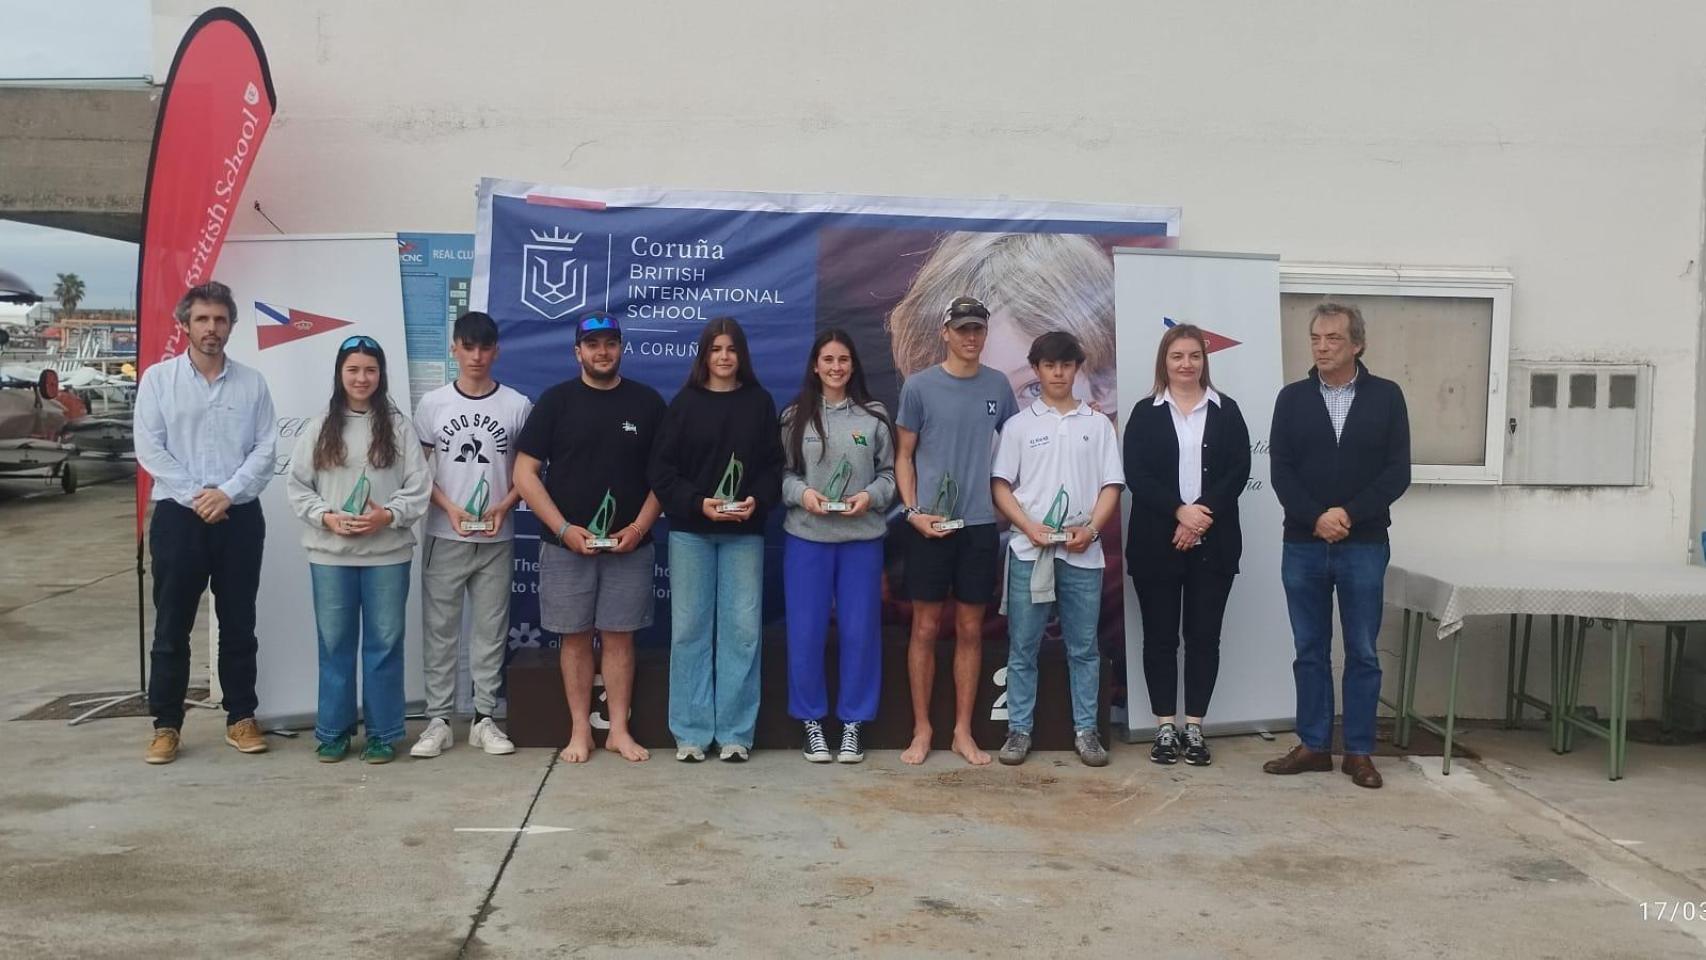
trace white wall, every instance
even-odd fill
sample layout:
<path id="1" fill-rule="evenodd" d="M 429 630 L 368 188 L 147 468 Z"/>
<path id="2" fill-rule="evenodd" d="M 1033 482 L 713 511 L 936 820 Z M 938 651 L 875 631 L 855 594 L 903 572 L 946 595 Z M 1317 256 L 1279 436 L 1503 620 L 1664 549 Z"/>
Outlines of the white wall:
<path id="1" fill-rule="evenodd" d="M 1435 2 L 1091 2 L 1069 5 L 1012 2 L 592 3 L 522 2 L 488 6 L 438 0 L 243 3 L 271 57 L 281 107 L 247 189 L 286 232 L 472 229 L 473 183 L 482 174 L 576 184 L 1039 198 L 1183 205 L 1185 247 L 1275 252 L 1294 260 L 1506 266 L 1516 274 L 1512 356 L 1524 359 L 1646 361 L 1655 365 L 1652 486 L 1635 490 L 1415 489 L 1396 509 L 1396 549 L 1496 550 L 1518 555 L 1684 561 L 1690 544 L 1700 291 L 1706 5 L 1690 0 L 1647 3 L 1447 0 Z M 1502 714 L 1503 645 L 1466 656 L 1467 714 Z M 203 3 L 154 0 L 157 76 L 163 77 L 178 37 Z M 1655 640 L 1636 653 L 1648 667 L 1636 710 L 1656 712 Z M 271 230 L 250 212 L 233 233 Z M 1444 685 L 1423 678 L 1425 706 Z"/>

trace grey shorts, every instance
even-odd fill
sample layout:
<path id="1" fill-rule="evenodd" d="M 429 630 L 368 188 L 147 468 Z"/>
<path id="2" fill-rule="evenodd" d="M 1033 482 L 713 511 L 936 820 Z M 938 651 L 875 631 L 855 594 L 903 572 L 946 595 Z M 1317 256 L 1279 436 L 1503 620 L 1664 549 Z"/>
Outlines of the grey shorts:
<path id="1" fill-rule="evenodd" d="M 558 545 L 541 540 L 538 578 L 541 627 L 556 634 L 576 634 L 590 631 L 633 632 L 650 626 L 654 618 L 654 546 L 648 543 L 627 554 L 580 555 Z"/>

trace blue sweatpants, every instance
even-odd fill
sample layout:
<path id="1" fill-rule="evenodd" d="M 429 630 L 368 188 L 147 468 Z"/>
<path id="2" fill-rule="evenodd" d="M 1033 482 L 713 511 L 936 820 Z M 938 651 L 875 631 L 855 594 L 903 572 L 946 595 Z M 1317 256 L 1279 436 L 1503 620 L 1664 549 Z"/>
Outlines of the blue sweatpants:
<path id="1" fill-rule="evenodd" d="M 824 658 L 829 620 L 833 607 L 838 627 L 840 665 L 836 717 L 843 722 L 868 722 L 876 717 L 881 679 L 880 599 L 883 550 L 882 539 L 824 544 L 787 534 L 784 547 L 784 593 L 787 633 L 790 716 L 803 720 L 822 720 L 829 713 Z"/>

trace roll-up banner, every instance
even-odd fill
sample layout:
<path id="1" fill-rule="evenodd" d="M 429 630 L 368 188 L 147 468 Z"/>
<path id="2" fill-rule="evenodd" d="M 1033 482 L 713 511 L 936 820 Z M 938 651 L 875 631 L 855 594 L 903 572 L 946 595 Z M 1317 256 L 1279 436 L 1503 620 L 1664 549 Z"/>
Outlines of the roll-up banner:
<path id="1" fill-rule="evenodd" d="M 162 92 L 146 181 L 138 278 L 138 378 L 152 363 L 173 358 L 186 348 L 181 329 L 171 312 L 186 289 L 211 279 L 244 186 L 276 108 L 276 98 L 264 50 L 252 26 L 239 12 L 220 6 L 196 18 L 179 45 Z M 140 468 L 137 474 L 137 531 L 139 543 L 152 479 Z"/>
<path id="2" fill-rule="evenodd" d="M 1119 389 L 1126 411 L 1152 393 L 1157 347 L 1167 326 L 1186 322 L 1202 328 L 1208 341 L 1209 369 L 1215 389 L 1238 401 L 1251 437 L 1252 472 L 1238 506 L 1244 549 L 1223 622 L 1219 673 L 1205 729 L 1212 733 L 1286 730 L 1295 727 L 1295 699 L 1291 668 L 1293 648 L 1280 573 L 1282 510 L 1271 489 L 1268 439 L 1274 398 L 1282 385 L 1279 315 L 1279 262 L 1274 256 L 1166 250 L 1118 250 L 1115 256 L 1119 326 Z M 1128 737 L 1147 741 L 1156 726 L 1147 695 L 1141 655 L 1143 634 L 1139 608 L 1128 580 L 1125 586 L 1124 618 L 1130 698 Z"/>

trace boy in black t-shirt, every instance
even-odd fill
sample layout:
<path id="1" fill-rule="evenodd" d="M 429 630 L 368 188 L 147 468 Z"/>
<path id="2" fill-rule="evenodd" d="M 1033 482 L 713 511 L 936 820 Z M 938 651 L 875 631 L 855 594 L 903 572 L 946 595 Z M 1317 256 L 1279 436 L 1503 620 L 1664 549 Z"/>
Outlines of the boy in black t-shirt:
<path id="1" fill-rule="evenodd" d="M 633 633 L 652 623 L 654 551 L 650 531 L 662 510 L 647 481 L 647 463 L 666 404 L 654 389 L 619 376 L 623 347 L 618 320 L 606 313 L 583 316 L 576 325 L 576 355 L 581 367 L 580 376 L 552 387 L 542 395 L 520 434 L 514 484 L 540 524 L 539 595 L 542 627 L 561 635 L 561 669 L 572 720 L 570 740 L 560 756 L 567 762 L 585 762 L 592 754 L 593 632 L 599 633 L 610 723 L 606 747 L 633 762 L 649 758 L 627 728 L 634 672 Z"/>

